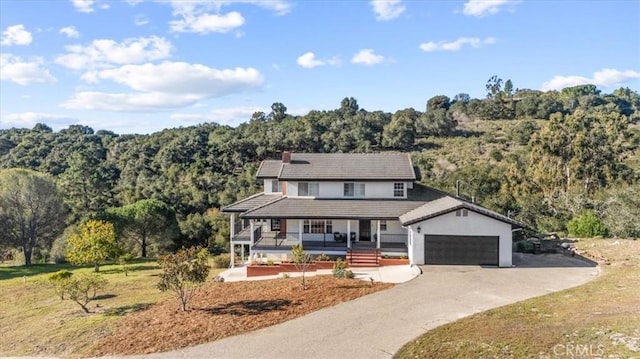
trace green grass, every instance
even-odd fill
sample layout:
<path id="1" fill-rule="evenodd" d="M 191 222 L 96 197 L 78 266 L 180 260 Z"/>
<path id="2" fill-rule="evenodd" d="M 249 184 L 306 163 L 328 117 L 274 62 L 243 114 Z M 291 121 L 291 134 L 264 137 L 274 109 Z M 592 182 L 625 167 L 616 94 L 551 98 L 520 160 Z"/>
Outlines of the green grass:
<path id="1" fill-rule="evenodd" d="M 86 315 L 77 304 L 69 300 L 61 300 L 56 296 L 47 280 L 49 274 L 62 269 L 69 269 L 75 273 L 93 271 L 93 267 L 78 268 L 69 265 L 47 264 L 40 264 L 29 266 L 0 266 L 0 336 L 0 356 L 49 355 L 68 357 L 80 357 L 96 340 L 109 334 L 118 320 L 128 313 L 144 309 L 161 299 L 170 297 L 171 293 L 162 293 L 155 287 L 160 269 L 154 260 L 136 260 L 127 266 L 129 275 L 125 276 L 121 265 L 114 264 L 101 266 L 100 271 L 109 282 L 108 286 L 98 293 L 97 300 L 90 302 L 89 307 L 92 313 Z M 212 269 L 211 276 L 218 274 L 222 270 Z"/>
<path id="2" fill-rule="evenodd" d="M 436 328 L 404 346 L 394 357 L 399 358 L 450 358 L 471 357 L 494 358 L 536 358 L 571 357 L 567 350 L 580 346 L 580 350 L 590 350 L 593 355 L 601 352 L 600 357 L 627 358 L 640 356 L 640 241 L 618 240 L 601 240 L 580 241 L 578 246 L 588 251 L 595 258 L 604 257 L 611 261 L 610 265 L 603 266 L 603 272 L 599 277 L 585 285 L 491 310 Z M 577 349 L 571 349 L 574 357 Z"/>

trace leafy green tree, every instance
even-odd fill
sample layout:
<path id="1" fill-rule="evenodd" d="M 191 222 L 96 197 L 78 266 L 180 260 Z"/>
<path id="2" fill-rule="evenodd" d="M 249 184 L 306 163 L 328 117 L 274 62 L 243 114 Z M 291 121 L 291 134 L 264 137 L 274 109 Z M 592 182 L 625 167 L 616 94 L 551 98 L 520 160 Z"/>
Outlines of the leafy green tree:
<path id="1" fill-rule="evenodd" d="M 193 298 L 199 288 L 207 279 L 210 269 L 208 265 L 208 253 L 205 249 L 201 249 L 194 247 L 187 249 L 181 249 L 177 253 L 164 255 L 158 258 L 158 262 L 163 271 L 160 275 L 160 280 L 157 286 L 162 292 L 169 291 L 174 292 L 179 301 L 181 310 L 186 312 L 188 302 Z"/>
<path id="2" fill-rule="evenodd" d="M 69 158 L 68 163 L 69 166 L 65 172 L 61 174 L 58 181 L 61 189 L 63 191 L 65 202 L 71 210 L 73 218 L 70 220 L 74 222 L 80 219 L 105 210 L 108 206 L 113 204 L 113 196 L 111 191 L 114 186 L 114 176 L 116 171 L 106 168 L 106 162 L 99 158 L 86 153 L 75 153 Z"/>
<path id="3" fill-rule="evenodd" d="M 99 272 L 99 264 L 109 259 L 115 259 L 121 251 L 116 240 L 114 228 L 113 224 L 105 221 L 89 220 L 80 227 L 79 233 L 75 233 L 70 236 L 67 241 L 67 248 L 66 259 L 76 265 L 89 264 L 93 264 L 95 272 Z"/>
<path id="4" fill-rule="evenodd" d="M 384 127 L 382 144 L 384 146 L 396 149 L 407 150 L 413 146 L 415 141 L 416 127 L 416 122 L 421 114 L 412 108 L 408 108 L 404 110 L 398 111 L 394 114 L 390 123 Z"/>
<path id="5" fill-rule="evenodd" d="M 60 196 L 54 182 L 47 176 L 30 170 L 20 169 L 0 170 L 0 243 L 10 246 L 22 248 L 25 259 L 25 265 L 30 265 L 33 251 L 35 247 L 50 248 L 52 241 L 64 230 L 66 213 Z"/>
<path id="6" fill-rule="evenodd" d="M 600 236 L 606 236 L 608 231 L 606 227 L 592 210 L 587 210 L 575 216 L 567 223 L 567 227 L 570 236 L 584 238 L 590 238 Z"/>
<path id="7" fill-rule="evenodd" d="M 609 231 L 609 234 L 618 237 L 627 237 L 640 238 L 640 208 L 640 183 L 630 185 L 623 183 L 616 183 L 611 188 L 604 192 L 604 197 L 603 205 L 604 209 L 603 222 Z"/>
<path id="8" fill-rule="evenodd" d="M 154 199 L 145 199 L 132 204 L 121 207 L 109 209 L 107 212 L 107 218 L 113 221 L 116 227 L 116 231 L 120 238 L 132 241 L 137 244 L 140 250 L 140 255 L 147 258 L 149 247 L 152 246 L 157 250 L 168 247 L 171 242 L 176 240 L 179 234 L 179 227 L 174 209 L 165 203 Z"/>

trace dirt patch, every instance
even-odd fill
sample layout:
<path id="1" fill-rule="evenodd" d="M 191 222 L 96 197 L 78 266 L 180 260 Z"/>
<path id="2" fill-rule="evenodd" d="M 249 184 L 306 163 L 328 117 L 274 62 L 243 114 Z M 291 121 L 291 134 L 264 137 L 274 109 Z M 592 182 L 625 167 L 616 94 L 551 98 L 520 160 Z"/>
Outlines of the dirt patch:
<path id="1" fill-rule="evenodd" d="M 263 281 L 220 283 L 207 283 L 189 305 L 190 310 L 186 312 L 179 311 L 177 300 L 173 299 L 161 301 L 145 310 L 132 313 L 119 322 L 113 334 L 97 343 L 88 354 L 97 356 L 105 355 L 140 354 L 167 351 L 212 341 L 262 328 L 293 319 L 314 311 L 392 287 L 392 284 L 333 278 L 328 276 L 318 276 L 307 279 L 309 286 L 306 290 L 301 290 L 301 281 L 297 278 L 279 279 Z"/>

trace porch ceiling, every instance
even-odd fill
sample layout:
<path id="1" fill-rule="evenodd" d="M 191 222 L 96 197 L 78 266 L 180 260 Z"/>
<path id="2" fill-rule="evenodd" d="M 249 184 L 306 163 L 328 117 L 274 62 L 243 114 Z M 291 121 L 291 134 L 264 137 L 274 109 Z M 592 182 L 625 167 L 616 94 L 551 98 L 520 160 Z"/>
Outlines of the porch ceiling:
<path id="1" fill-rule="evenodd" d="M 242 218 L 253 219 L 278 218 L 297 219 L 309 219 L 313 218 L 324 219 L 374 219 L 397 220 L 399 216 L 423 205 L 424 201 L 390 200 L 362 200 L 328 199 L 290 198 L 285 198 L 251 210 L 250 210 L 241 215 Z"/>

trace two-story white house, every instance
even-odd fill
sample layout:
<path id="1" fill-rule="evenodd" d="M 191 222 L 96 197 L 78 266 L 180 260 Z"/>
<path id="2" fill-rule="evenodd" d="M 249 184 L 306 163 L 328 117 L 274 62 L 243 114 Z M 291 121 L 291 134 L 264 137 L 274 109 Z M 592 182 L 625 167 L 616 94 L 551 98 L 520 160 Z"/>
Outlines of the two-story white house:
<path id="1" fill-rule="evenodd" d="M 257 179 L 264 184 L 264 191 L 223 208 L 223 212 L 231 214 L 231 247 L 233 251 L 240 245 L 241 257 L 270 256 L 277 258 L 289 253 L 293 245 L 302 244 L 309 253 L 347 256 L 354 251 L 375 251 L 377 257 L 385 255 L 406 255 L 412 264 L 481 264 L 511 267 L 512 258 L 512 229 L 522 227 L 516 221 L 477 205 L 416 183 L 416 176 L 409 154 L 391 153 L 367 154 L 310 154 L 283 152 L 281 160 L 264 160 L 257 171 Z"/>

